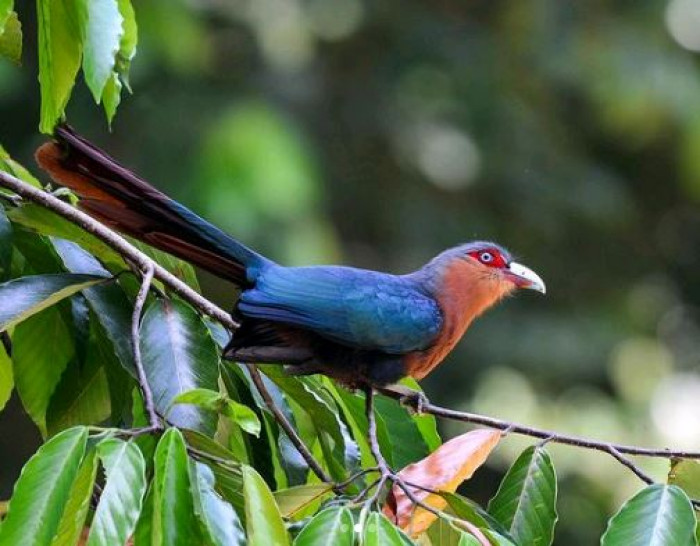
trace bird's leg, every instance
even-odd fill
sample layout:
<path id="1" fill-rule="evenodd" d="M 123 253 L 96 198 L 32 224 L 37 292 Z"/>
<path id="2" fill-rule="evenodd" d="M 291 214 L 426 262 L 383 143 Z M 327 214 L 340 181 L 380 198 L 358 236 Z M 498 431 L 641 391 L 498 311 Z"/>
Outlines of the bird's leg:
<path id="1" fill-rule="evenodd" d="M 424 393 L 399 384 L 396 384 L 376 389 L 380 392 L 394 398 L 397 398 L 400 404 L 408 407 L 419 415 L 423 413 L 424 408 L 430 405 L 430 401 Z"/>

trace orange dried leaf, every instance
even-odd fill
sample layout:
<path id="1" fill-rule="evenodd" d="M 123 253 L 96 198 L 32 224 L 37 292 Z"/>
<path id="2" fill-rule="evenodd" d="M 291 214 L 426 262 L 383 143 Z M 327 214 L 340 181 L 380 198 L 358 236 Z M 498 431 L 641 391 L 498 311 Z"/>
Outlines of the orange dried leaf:
<path id="1" fill-rule="evenodd" d="M 441 492 L 454 492 L 461 483 L 472 476 L 476 469 L 484 463 L 501 438 L 501 432 L 485 429 L 479 429 L 460 435 L 445 443 L 434 452 L 425 458 L 404 468 L 398 474 L 404 481 Z M 413 503 L 402 489 L 395 484 L 383 512 L 403 530 L 408 532 L 414 537 L 427 529 L 436 519 L 436 515 L 420 507 L 414 507 Z M 448 502 L 441 496 L 416 488 L 408 487 L 416 498 L 431 507 L 442 511 Z"/>

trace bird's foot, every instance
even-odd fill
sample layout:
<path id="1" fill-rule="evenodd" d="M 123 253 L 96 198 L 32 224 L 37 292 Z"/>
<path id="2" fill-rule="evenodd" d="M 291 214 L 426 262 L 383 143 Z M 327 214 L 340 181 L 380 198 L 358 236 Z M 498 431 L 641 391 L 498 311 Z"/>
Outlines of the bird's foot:
<path id="1" fill-rule="evenodd" d="M 430 404 L 430 401 L 424 393 L 399 384 L 395 384 L 378 390 L 390 396 L 397 397 L 400 404 L 408 408 L 416 414 L 421 415 Z"/>

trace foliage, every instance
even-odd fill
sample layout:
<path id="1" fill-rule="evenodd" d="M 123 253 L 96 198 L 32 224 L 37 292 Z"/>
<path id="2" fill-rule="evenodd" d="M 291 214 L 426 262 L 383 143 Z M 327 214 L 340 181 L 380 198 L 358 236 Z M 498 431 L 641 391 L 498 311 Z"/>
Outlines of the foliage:
<path id="1" fill-rule="evenodd" d="M 116 253 L 59 217 L 28 204 L 3 202 L 0 214 L 0 328 L 8 343 L 0 347 L 0 410 L 14 388 L 46 441 L 24 467 L 0 528 L 0 544 L 76 544 L 87 527 L 87 544 L 117 544 L 133 536 L 134 544 L 367 544 L 478 544 L 483 536 L 492 544 L 552 544 L 556 521 L 557 479 L 549 453 L 541 446 L 527 447 L 515 461 L 486 508 L 454 491 L 484 463 L 500 439 L 500 433 L 477 430 L 442 444 L 431 416 L 417 416 L 392 401 L 382 400 L 377 409 L 380 450 L 405 479 L 438 492 L 415 489 L 414 494 L 429 507 L 443 512 L 441 517 L 419 508 L 395 485 L 379 511 L 363 502 L 362 490 L 374 483 L 376 471 L 355 479 L 342 492 L 320 481 L 302 460 L 256 390 L 245 367 L 222 361 L 214 327 L 188 304 L 166 289 L 152 292 L 140 321 L 141 351 L 158 412 L 169 419 L 165 432 L 137 435 L 144 422 L 144 401 L 135 381 L 130 324 L 137 280 Z M 38 0 L 39 78 L 41 89 L 41 130 L 47 134 L 64 115 L 80 67 L 93 99 L 104 106 L 108 121 L 113 120 L 137 45 L 136 17 L 129 0 Z M 362 396 L 319 378 L 289 377 L 278 369 L 262 370 L 274 400 L 333 479 L 341 483 L 357 469 L 373 465 Z M 685 462 L 675 463 L 669 485 L 653 485 L 639 491 L 610 519 L 602 544 L 695 544 L 696 518 L 686 492 L 697 495 L 698 473 Z M 0 53 L 16 61 L 21 53 L 21 26 L 12 1 L 0 0 Z M 255 108 L 252 119 L 226 118 L 250 142 L 279 132 L 263 109 Z M 196 274 L 189 266 L 159 253 L 152 254 L 157 261 L 197 288 Z M 2 151 L 0 168 L 36 185 L 36 179 Z M 307 165 L 279 160 L 267 168 L 313 175 Z M 302 211 L 315 197 L 294 192 Z M 236 169 L 247 170 L 245 158 L 237 158 Z M 438 184 L 451 180 L 437 175 Z"/>

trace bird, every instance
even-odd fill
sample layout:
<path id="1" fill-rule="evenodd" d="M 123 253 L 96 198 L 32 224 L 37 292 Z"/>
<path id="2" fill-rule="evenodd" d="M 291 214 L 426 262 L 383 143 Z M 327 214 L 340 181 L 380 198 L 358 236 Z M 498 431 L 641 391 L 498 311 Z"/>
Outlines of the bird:
<path id="1" fill-rule="evenodd" d="M 63 123 L 54 130 L 53 139 L 37 148 L 35 156 L 40 167 L 57 183 L 77 194 L 79 208 L 111 228 L 189 262 L 235 284 L 240 292 L 231 314 L 241 323 L 223 352 L 224 357 L 285 364 L 292 374 L 323 374 L 351 388 L 382 388 L 409 376 L 420 381 L 445 359 L 477 317 L 508 295 L 521 288 L 545 293 L 545 283 L 535 271 L 515 261 L 504 247 L 489 241 L 472 241 L 445 250 L 417 270 L 406 274 L 394 274 L 345 266 L 327 265 L 287 267 L 259 254 L 149 184 Z"/>

